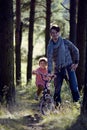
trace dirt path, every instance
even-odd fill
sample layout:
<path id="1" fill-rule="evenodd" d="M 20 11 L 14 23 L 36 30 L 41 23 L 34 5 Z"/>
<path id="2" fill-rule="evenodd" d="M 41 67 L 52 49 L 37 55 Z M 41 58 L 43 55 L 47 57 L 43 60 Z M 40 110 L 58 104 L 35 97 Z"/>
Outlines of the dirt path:
<path id="1" fill-rule="evenodd" d="M 30 98 L 26 96 L 29 96 L 24 93 L 20 94 L 22 95 L 17 95 L 17 97 L 15 105 L 8 108 L 7 108 L 3 106 L 3 108 L 1 105 L 0 118 L 0 130 L 44 130 L 44 125 L 40 124 L 40 123 L 42 120 L 43 119 L 41 114 L 39 110 L 39 102 L 38 102 L 33 99 L 28 99 Z"/>
<path id="2" fill-rule="evenodd" d="M 39 108 L 39 103 L 40 102 L 36 101 L 30 97 L 29 96 L 29 95 L 25 93 L 22 93 L 17 95 L 16 104 L 8 109 L 4 107 L 1 106 L 0 113 L 0 130 L 55 130 L 64 130 L 68 127 L 75 121 L 79 114 L 79 110 L 76 108 L 72 107 L 72 104 L 63 108 L 57 113 L 51 115 L 45 116 L 41 115 Z M 70 128 L 66 130 L 73 130 Z M 81 129 L 84 130 L 86 129 Z M 78 130 L 77 128 L 76 130 Z"/>

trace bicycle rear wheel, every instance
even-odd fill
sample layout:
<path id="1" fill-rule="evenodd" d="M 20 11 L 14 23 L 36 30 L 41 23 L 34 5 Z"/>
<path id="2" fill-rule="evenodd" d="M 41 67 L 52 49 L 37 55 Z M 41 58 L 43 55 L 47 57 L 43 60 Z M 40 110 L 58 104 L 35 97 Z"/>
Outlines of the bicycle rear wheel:
<path id="1" fill-rule="evenodd" d="M 44 101 L 44 99 L 41 100 L 40 105 L 40 110 L 43 115 L 47 115 L 51 113 L 54 109 L 54 105 L 52 97 L 48 96 L 50 97 L 47 97 Z"/>

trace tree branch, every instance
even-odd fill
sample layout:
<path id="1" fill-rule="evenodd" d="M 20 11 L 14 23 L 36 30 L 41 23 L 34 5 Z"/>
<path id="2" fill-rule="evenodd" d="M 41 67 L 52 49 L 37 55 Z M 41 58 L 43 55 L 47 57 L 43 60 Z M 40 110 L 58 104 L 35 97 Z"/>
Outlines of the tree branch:
<path id="1" fill-rule="evenodd" d="M 64 6 L 62 2 L 61 4 L 65 9 L 69 11 L 70 9 Z"/>

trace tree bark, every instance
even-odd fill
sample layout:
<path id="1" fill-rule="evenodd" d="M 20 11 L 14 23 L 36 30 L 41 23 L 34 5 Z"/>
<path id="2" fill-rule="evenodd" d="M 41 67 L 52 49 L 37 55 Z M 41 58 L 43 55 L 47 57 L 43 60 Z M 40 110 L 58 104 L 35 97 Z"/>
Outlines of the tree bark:
<path id="1" fill-rule="evenodd" d="M 81 90 L 83 85 L 84 85 L 85 70 L 85 60 L 86 46 L 86 26 L 85 11 L 85 7 L 84 2 L 85 0 L 84 1 L 80 0 L 79 1 L 78 10 L 78 14 L 77 29 L 77 47 L 79 48 L 80 58 L 79 65 L 77 70 L 77 74 L 78 82 L 79 90 Z"/>
<path id="2" fill-rule="evenodd" d="M 74 43 L 75 45 L 76 43 L 76 0 L 70 0 L 70 41 Z"/>
<path id="3" fill-rule="evenodd" d="M 2 1 L 4 0 L 0 0 L 0 100 L 1 102 L 5 101 L 9 104 L 12 104 L 15 98 L 15 94 L 14 79 L 14 56 L 13 39 L 13 1 L 11 0 L 7 1 L 9 0 Z"/>
<path id="4" fill-rule="evenodd" d="M 85 72 L 85 85 L 84 85 L 84 95 L 83 95 L 83 102 L 82 101 L 81 114 L 84 114 L 87 115 L 87 43 L 86 43 L 86 65 L 85 64 L 86 72 Z M 86 41 L 87 42 L 87 41 Z"/>
<path id="5" fill-rule="evenodd" d="M 85 35 L 86 39 L 85 37 L 86 47 L 86 51 L 85 55 L 86 59 L 85 68 L 85 77 L 84 88 L 84 92 L 82 105 L 81 110 L 81 114 L 83 114 L 87 116 L 87 1 L 85 0 L 84 1 L 84 13 L 85 27 Z"/>
<path id="6" fill-rule="evenodd" d="M 50 33 L 49 32 L 50 27 L 51 13 L 51 0 L 46 0 L 46 23 L 45 36 L 45 56 L 47 56 L 47 46 L 49 42 L 50 37 Z"/>
<path id="7" fill-rule="evenodd" d="M 31 0 L 30 7 L 30 12 L 29 25 L 29 29 L 28 42 L 28 54 L 27 67 L 27 84 L 29 82 L 32 77 L 32 63 L 33 49 L 33 36 L 34 28 L 34 24 L 35 10 L 35 4 L 36 0 Z"/>
<path id="8" fill-rule="evenodd" d="M 21 18 L 21 14 L 20 9 L 21 3 L 20 5 L 21 0 L 16 0 L 16 27 L 15 38 L 16 46 L 15 44 L 15 49 L 16 55 L 15 53 L 16 57 L 16 84 L 19 85 L 21 84 L 21 42 L 22 36 L 21 38 L 22 33 L 22 29 Z"/>

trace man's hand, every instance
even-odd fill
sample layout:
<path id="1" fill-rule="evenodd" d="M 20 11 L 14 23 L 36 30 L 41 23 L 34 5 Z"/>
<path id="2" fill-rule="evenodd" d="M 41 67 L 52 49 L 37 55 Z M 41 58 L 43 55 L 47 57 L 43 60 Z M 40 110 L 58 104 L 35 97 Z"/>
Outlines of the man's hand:
<path id="1" fill-rule="evenodd" d="M 78 64 L 72 64 L 71 66 L 71 70 L 74 70 L 75 72 L 76 68 L 77 70 Z"/>

